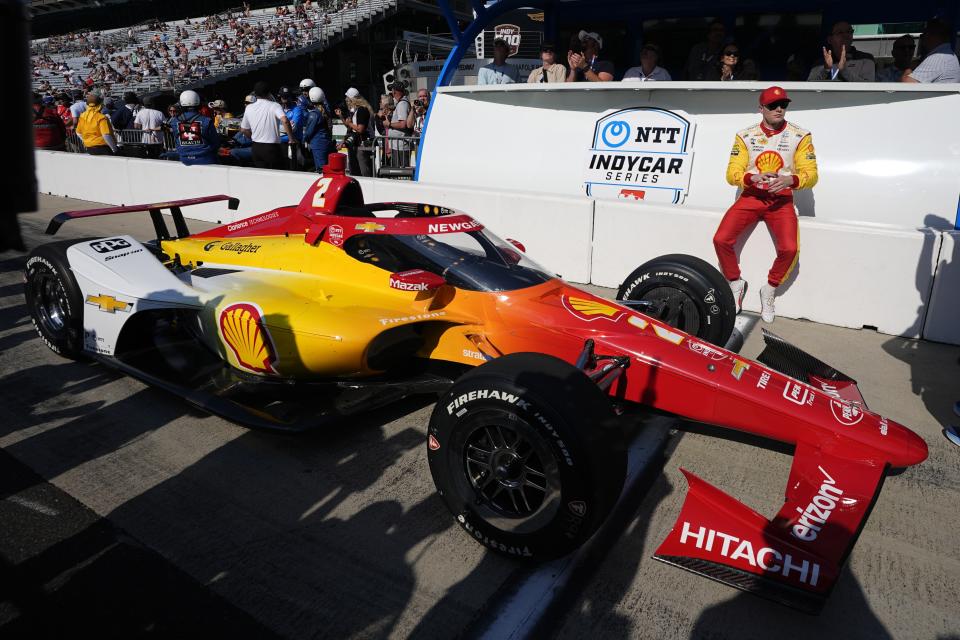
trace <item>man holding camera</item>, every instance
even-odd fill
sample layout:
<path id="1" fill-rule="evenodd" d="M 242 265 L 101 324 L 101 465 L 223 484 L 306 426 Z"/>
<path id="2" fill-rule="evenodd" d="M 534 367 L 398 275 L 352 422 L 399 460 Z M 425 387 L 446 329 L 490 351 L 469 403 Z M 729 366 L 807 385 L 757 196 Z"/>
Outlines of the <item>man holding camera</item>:
<path id="1" fill-rule="evenodd" d="M 738 132 L 729 158 L 726 176 L 728 183 L 742 189 L 741 195 L 725 214 L 713 239 L 721 270 L 730 283 L 738 313 L 748 285 L 742 278 L 735 249 L 736 241 L 746 228 L 762 220 L 773 235 L 777 256 L 768 274 L 768 281 L 760 290 L 762 320 L 771 323 L 775 317 L 774 301 L 777 287 L 786 280 L 796 265 L 799 249 L 799 227 L 793 201 L 793 190 L 813 187 L 818 179 L 816 157 L 810 132 L 786 121 L 785 112 L 791 100 L 784 89 L 773 85 L 760 93 L 759 108 L 762 118 L 760 123 Z"/>
<path id="2" fill-rule="evenodd" d="M 409 135 L 408 119 L 411 115 L 412 111 L 403 83 L 394 81 L 389 87 L 394 103 L 392 110 L 381 110 L 378 114 L 382 121 L 382 127 L 386 132 L 387 138 L 402 138 Z M 409 163 L 409 144 L 406 140 L 390 141 L 390 147 L 391 167 L 407 167 Z"/>
<path id="3" fill-rule="evenodd" d="M 407 128 L 413 132 L 413 135 L 418 137 L 422 134 L 423 125 L 430 100 L 430 94 L 425 88 L 418 91 L 417 97 L 414 101 L 412 110 L 407 120 Z"/>

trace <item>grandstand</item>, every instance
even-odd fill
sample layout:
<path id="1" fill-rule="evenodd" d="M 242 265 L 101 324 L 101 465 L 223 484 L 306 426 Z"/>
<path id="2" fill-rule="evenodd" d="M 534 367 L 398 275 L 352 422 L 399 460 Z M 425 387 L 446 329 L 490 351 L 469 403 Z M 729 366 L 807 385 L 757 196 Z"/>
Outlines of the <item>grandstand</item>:
<path id="1" fill-rule="evenodd" d="M 166 22 L 150 21 L 129 27 L 100 32 L 83 32 L 35 40 L 31 43 L 33 90 L 43 93 L 58 93 L 65 90 L 97 88 L 114 95 L 131 90 L 139 94 L 201 87 L 293 57 L 332 46 L 396 12 L 399 0 L 352 0 L 348 2 L 332 2 L 251 10 L 241 7 L 202 18 Z"/>

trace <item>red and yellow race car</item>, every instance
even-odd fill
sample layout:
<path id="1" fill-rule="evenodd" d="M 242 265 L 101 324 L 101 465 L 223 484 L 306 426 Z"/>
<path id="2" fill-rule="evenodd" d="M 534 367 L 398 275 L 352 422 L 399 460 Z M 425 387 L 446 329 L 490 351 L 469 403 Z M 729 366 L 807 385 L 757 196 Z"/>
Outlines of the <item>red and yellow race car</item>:
<path id="1" fill-rule="evenodd" d="M 928 453 L 925 442 L 904 426 L 868 410 L 853 379 L 770 334 L 757 362 L 727 349 L 735 313 L 731 291 L 716 269 L 693 256 L 665 256 L 639 268 L 625 280 L 616 303 L 567 284 L 526 256 L 521 243 L 502 240 L 467 214 L 430 203 L 364 203 L 359 184 L 344 174 L 342 155 L 337 154 L 298 205 L 282 207 L 201 233 L 189 234 L 181 209 L 197 203 L 231 199 L 225 196 L 58 214 L 48 232 L 73 219 L 138 211 L 150 212 L 158 238 L 144 243 L 128 236 L 51 243 L 35 249 L 26 264 L 26 302 L 42 340 L 66 357 L 89 357 L 179 395 L 199 407 L 250 427 L 280 430 L 310 429 L 413 394 L 439 394 L 428 428 L 428 460 L 439 493 L 462 527 L 485 546 L 516 557 L 551 558 L 579 547 L 603 522 L 622 490 L 626 465 L 623 426 L 632 413 L 651 409 L 796 445 L 783 508 L 771 521 L 686 471 L 691 488 L 676 526 L 655 554 L 658 559 L 789 604 L 815 611 L 831 589 L 890 469 L 921 463 Z M 176 232 L 168 231 L 162 210 L 171 212 Z"/>

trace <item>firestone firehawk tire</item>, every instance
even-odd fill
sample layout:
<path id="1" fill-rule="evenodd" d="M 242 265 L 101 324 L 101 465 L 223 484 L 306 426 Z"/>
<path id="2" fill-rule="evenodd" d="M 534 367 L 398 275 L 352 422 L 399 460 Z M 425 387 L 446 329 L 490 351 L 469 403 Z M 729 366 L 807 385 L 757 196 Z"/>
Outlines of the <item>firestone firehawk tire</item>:
<path id="1" fill-rule="evenodd" d="M 46 345 L 57 354 L 70 359 L 79 359 L 83 357 L 84 338 L 83 333 L 83 296 L 69 266 L 66 253 L 69 246 L 85 241 L 82 239 L 45 244 L 33 250 L 27 260 L 24 270 L 26 305 L 37 333 Z"/>
<path id="2" fill-rule="evenodd" d="M 617 300 L 642 300 L 654 303 L 650 311 L 641 311 L 708 342 L 722 347 L 726 345 L 733 331 L 736 315 L 736 307 L 729 284 L 717 269 L 702 259 L 684 254 L 670 254 L 650 260 L 633 271 L 620 286 L 617 295 Z"/>
<path id="3" fill-rule="evenodd" d="M 626 470 L 626 451 L 610 400 L 582 371 L 555 357 L 534 353 L 520 353 L 500 357 L 465 374 L 441 397 L 430 419 L 427 456 L 437 490 L 461 526 L 480 543 L 507 556 L 543 560 L 564 555 L 584 543 L 604 521 L 622 491 Z"/>

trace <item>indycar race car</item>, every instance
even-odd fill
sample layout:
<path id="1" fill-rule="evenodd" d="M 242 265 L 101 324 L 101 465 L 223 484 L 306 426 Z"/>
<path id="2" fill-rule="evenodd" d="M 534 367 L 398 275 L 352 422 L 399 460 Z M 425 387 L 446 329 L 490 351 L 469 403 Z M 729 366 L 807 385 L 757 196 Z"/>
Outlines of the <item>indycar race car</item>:
<path id="1" fill-rule="evenodd" d="M 50 222 L 49 234 L 70 220 L 135 211 L 150 212 L 158 237 L 144 243 L 128 235 L 50 243 L 34 249 L 25 266 L 26 301 L 38 334 L 52 350 L 68 358 L 90 358 L 176 394 L 198 407 L 249 427 L 293 431 L 320 426 L 413 394 L 439 394 L 427 431 L 427 456 L 437 491 L 463 529 L 485 546 L 513 557 L 543 559 L 571 552 L 597 531 L 619 496 L 625 479 L 624 423 L 637 412 L 655 410 L 796 446 L 783 506 L 771 521 L 685 470 L 690 489 L 675 526 L 656 552 L 657 559 L 793 606 L 816 611 L 833 586 L 890 469 L 918 464 L 928 456 L 926 443 L 906 427 L 868 410 L 854 380 L 769 333 L 757 362 L 726 349 L 736 315 L 730 288 L 714 268 L 693 256 L 669 255 L 641 266 L 625 280 L 614 303 L 566 283 L 527 257 L 520 242 L 502 240 L 464 212 L 428 203 L 364 203 L 359 183 L 344 174 L 342 154 L 333 154 L 325 170 L 299 202 L 191 235 L 181 208 L 225 199 L 234 210 L 239 204 L 226 196 L 61 213 Z M 176 232 L 169 231 L 161 211 L 170 211 Z"/>

